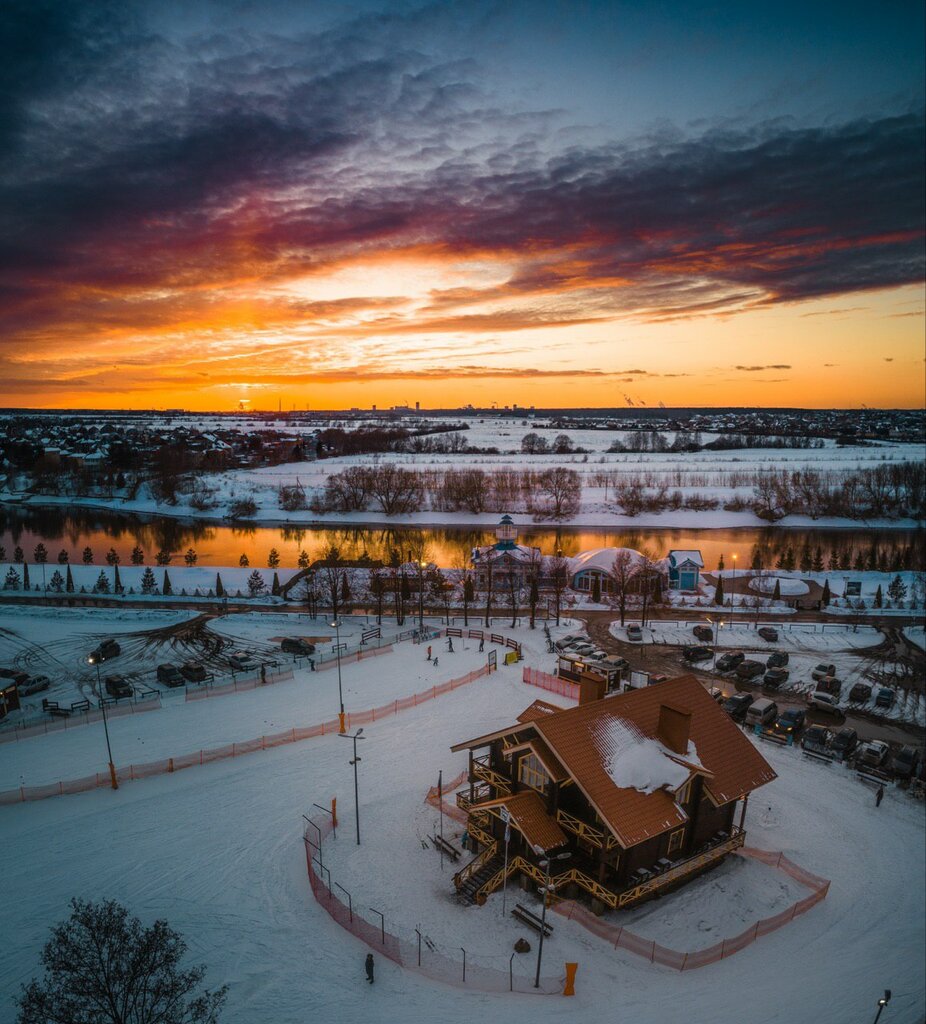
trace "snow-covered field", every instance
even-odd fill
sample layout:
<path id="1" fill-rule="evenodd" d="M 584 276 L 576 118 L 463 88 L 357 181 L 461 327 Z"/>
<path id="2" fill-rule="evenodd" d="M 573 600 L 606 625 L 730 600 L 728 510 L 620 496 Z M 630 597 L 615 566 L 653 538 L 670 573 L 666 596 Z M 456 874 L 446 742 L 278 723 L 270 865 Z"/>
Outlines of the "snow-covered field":
<path id="1" fill-rule="evenodd" d="M 437 812 L 422 802 L 441 768 L 448 779 L 464 768 L 464 754 L 451 755 L 449 745 L 507 723 L 538 695 L 520 682 L 521 666 L 510 667 L 405 713 L 365 727 L 359 768 L 361 847 L 354 842 L 351 747 L 333 735 L 107 790 L 0 809 L 8 898 L 0 906 L 0 980 L 0 1022 L 14 1019 L 8 996 L 33 974 L 49 926 L 65 916 L 71 896 L 119 899 L 147 921 L 163 915 L 189 940 L 191 961 L 207 963 L 209 984 L 230 984 L 226 1024 L 322 1019 L 340 1022 L 463 1023 L 492 1014 L 516 1022 L 601 1021 L 608 1005 L 640 1024 L 766 1024 L 786 1020 L 833 1024 L 869 1019 L 884 987 L 893 989 L 889 1020 L 901 1024 L 921 1022 L 926 994 L 922 965 L 926 950 L 923 860 L 926 853 L 922 807 L 891 786 L 878 810 L 871 792 L 840 766 L 806 762 L 796 751 L 762 747 L 780 777 L 752 799 L 746 821 L 749 845 L 785 852 L 800 865 L 833 881 L 827 899 L 811 911 L 728 960 L 683 975 L 614 950 L 573 922 L 558 919 L 544 950 L 545 974 L 578 961 L 577 996 L 565 1007 L 558 997 L 488 995 L 428 981 L 377 957 L 377 984 L 369 987 L 361 974 L 366 948 L 339 928 L 310 896 L 301 838 L 302 814 L 337 795 L 343 823 L 336 840 L 326 840 L 326 867 L 352 894 L 355 907 L 386 909 L 388 928 L 412 939 L 417 925 L 438 947 L 506 965 L 514 937 L 524 933 L 501 915 L 499 893 L 482 908 L 462 908 L 451 900 L 450 870 L 419 839 L 436 825 Z M 732 859 L 724 868 L 632 914 L 633 929 L 681 949 L 707 946 L 792 899 L 791 883 L 763 866 Z M 188 747 L 222 718 L 223 736 L 256 734 L 263 723 L 312 717 L 305 682 L 299 681 L 141 716 L 113 740 L 137 742 L 144 724 L 145 748 Z M 74 734 L 38 738 L 10 746 L 22 765 L 38 765 Z M 350 684 L 359 694 L 385 686 L 386 655 L 358 665 Z M 525 631 L 527 663 L 543 667 L 543 633 Z M 403 664 L 411 693 L 434 667 L 412 660 Z M 330 713 L 337 678 L 328 671 L 310 682 L 325 687 L 324 714 Z M 439 672 L 454 675 L 469 653 L 441 656 Z M 99 725 L 80 730 L 103 744 Z M 520 970 L 533 968 L 531 953 Z"/>

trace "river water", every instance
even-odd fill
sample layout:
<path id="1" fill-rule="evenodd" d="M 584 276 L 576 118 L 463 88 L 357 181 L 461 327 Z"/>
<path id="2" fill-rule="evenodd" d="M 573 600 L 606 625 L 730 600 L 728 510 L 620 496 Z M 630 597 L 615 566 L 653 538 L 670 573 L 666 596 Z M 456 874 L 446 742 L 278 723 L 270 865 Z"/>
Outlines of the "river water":
<path id="1" fill-rule="evenodd" d="M 81 562 L 83 549 L 90 546 L 96 563 L 104 563 L 107 550 L 114 548 L 126 564 L 136 543 L 145 552 L 146 562 L 154 563 L 154 554 L 162 548 L 173 552 L 176 563 L 191 546 L 196 551 L 199 565 L 236 566 L 244 553 L 252 566 L 265 565 L 271 548 L 278 550 L 282 567 L 295 567 L 301 549 L 315 559 L 333 543 L 343 558 L 356 558 L 363 554 L 387 560 L 393 548 L 405 557 L 424 543 L 426 558 L 443 567 L 460 566 L 474 546 L 494 541 L 494 531 L 478 528 L 324 527 L 302 528 L 184 523 L 162 518 L 145 519 L 95 510 L 24 509 L 0 505 L 0 544 L 11 561 L 18 546 L 31 561 L 36 544 L 43 542 L 53 563 L 62 549 L 73 562 Z M 734 553 L 739 567 L 749 568 L 757 545 L 763 552 L 763 564 L 770 566 L 789 546 L 798 558 L 804 546 L 820 550 L 826 565 L 832 552 L 883 552 L 893 565 L 907 547 L 912 553 L 911 569 L 923 564 L 926 541 L 923 531 L 900 529 L 787 529 L 771 527 L 700 530 L 663 528 L 578 530 L 523 524 L 518 540 L 538 547 L 546 554 L 572 555 L 587 549 L 613 545 L 651 551 L 658 558 L 672 549 L 700 549 L 708 570 L 716 567 L 721 554 L 730 569 Z"/>

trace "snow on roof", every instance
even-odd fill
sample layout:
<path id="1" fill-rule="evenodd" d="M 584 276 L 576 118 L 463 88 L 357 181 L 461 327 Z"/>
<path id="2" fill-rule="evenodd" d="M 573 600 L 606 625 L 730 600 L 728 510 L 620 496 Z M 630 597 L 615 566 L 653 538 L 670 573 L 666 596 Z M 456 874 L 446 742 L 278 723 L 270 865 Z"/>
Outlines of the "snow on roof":
<path id="1" fill-rule="evenodd" d="M 686 561 L 692 562 L 702 568 L 704 567 L 703 559 L 699 550 L 673 550 L 669 552 L 669 558 L 676 566 L 680 565 Z"/>
<path id="2" fill-rule="evenodd" d="M 797 596 L 809 594 L 809 585 L 803 581 L 795 579 L 771 576 L 763 576 L 751 578 L 748 584 L 749 588 L 764 594 L 773 594 L 777 583 L 780 588 L 780 595 Z"/>
<path id="3" fill-rule="evenodd" d="M 619 552 L 627 550 L 630 554 L 633 565 L 642 561 L 642 555 L 636 550 L 610 546 L 583 551 L 569 559 L 570 571 L 573 575 L 586 569 L 597 569 L 604 572 L 611 573 L 615 559 Z"/>
<path id="4" fill-rule="evenodd" d="M 686 755 L 687 765 L 659 740 L 644 736 L 633 723 L 616 717 L 602 718 L 593 725 L 592 735 L 607 774 L 619 789 L 633 789 L 648 794 L 660 789 L 678 790 L 688 780 L 693 768 L 701 767 L 694 744 L 689 740 Z"/>

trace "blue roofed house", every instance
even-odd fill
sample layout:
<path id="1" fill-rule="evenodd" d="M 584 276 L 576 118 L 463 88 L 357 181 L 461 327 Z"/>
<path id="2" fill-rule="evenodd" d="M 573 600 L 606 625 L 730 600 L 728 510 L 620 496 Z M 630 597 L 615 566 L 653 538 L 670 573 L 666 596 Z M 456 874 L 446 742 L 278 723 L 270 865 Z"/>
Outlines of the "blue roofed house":
<path id="1" fill-rule="evenodd" d="M 700 571 L 705 566 L 700 551 L 696 550 L 671 550 L 668 554 L 668 577 L 670 589 L 686 592 L 698 592 L 700 583 Z"/>

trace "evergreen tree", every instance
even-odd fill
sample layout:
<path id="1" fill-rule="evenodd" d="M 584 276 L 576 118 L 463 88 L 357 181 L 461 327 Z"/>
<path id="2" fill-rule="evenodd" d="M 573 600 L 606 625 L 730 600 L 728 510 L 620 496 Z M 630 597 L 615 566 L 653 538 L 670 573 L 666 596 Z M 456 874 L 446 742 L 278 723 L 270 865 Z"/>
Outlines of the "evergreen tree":
<path id="1" fill-rule="evenodd" d="M 242 553 L 239 560 L 239 566 L 244 568 L 249 566 L 249 561 L 248 556 L 244 553 Z"/>
<path id="2" fill-rule="evenodd" d="M 350 610 L 351 596 L 351 591 L 347 572 L 342 576 L 341 595 L 341 602 L 346 610 Z"/>
<path id="3" fill-rule="evenodd" d="M 310 557 L 305 550 L 300 550 L 298 558 L 298 567 L 301 569 L 307 569 L 310 565 Z"/>
<path id="4" fill-rule="evenodd" d="M 156 554 L 155 559 L 157 566 L 167 566 L 170 562 L 172 558 L 172 554 L 169 550 L 161 548 Z"/>
<path id="5" fill-rule="evenodd" d="M 82 556 L 82 560 L 85 565 L 92 564 L 94 559 L 92 550 L 88 545 L 83 549 Z"/>
<path id="6" fill-rule="evenodd" d="M 6 559 L 6 553 L 4 545 L 0 545 L 0 562 L 4 562 Z"/>
<path id="7" fill-rule="evenodd" d="M 19 563 L 24 562 L 24 552 L 21 546 L 17 545 L 14 550 L 13 561 Z"/>
<path id="8" fill-rule="evenodd" d="M 138 566 L 144 564 L 144 551 L 137 543 L 133 548 L 131 554 L 131 560 L 132 564 Z"/>
<path id="9" fill-rule="evenodd" d="M 63 548 L 58 554 L 57 559 L 58 564 L 69 564 L 69 556 L 68 552 Z"/>
<path id="10" fill-rule="evenodd" d="M 30 590 L 31 588 L 28 563 L 23 562 L 23 590 Z"/>
<path id="11" fill-rule="evenodd" d="M 163 596 L 169 596 L 173 594 L 172 588 L 167 569 L 165 568 L 161 592 Z"/>
<path id="12" fill-rule="evenodd" d="M 865 559 L 863 554 L 860 549 L 855 556 L 853 567 L 854 571 L 859 572 L 865 571 Z"/>
<path id="13" fill-rule="evenodd" d="M 775 585 L 773 593 L 773 601 L 781 601 L 781 592 L 780 579 L 776 578 Z"/>
<path id="14" fill-rule="evenodd" d="M 278 574 L 275 570 L 273 576 L 271 588 L 271 592 L 272 596 L 279 596 L 280 592 L 280 586 Z"/>
<path id="15" fill-rule="evenodd" d="M 799 567 L 801 572 L 806 573 L 811 571 L 813 563 L 813 557 L 809 545 L 805 544 L 801 551 Z"/>
<path id="16" fill-rule="evenodd" d="M 70 563 L 67 563 L 65 589 L 67 593 L 74 593 L 74 583 Z"/>
<path id="17" fill-rule="evenodd" d="M 119 555 L 113 547 L 111 547 L 105 556 L 107 564 L 111 566 L 115 566 L 119 564 L 121 560 Z"/>
<path id="18" fill-rule="evenodd" d="M 775 568 L 781 570 L 785 569 L 785 554 L 783 550 L 779 555 L 775 562 Z"/>
<path id="19" fill-rule="evenodd" d="M 61 593 L 64 588 L 64 578 L 59 570 L 55 570 L 50 580 L 49 587 L 51 590 L 57 593 Z"/>
<path id="20" fill-rule="evenodd" d="M 890 563 L 888 554 L 886 550 L 882 548 L 879 552 L 878 559 L 878 571 L 886 573 L 890 570 Z"/>
<path id="21" fill-rule="evenodd" d="M 121 581 L 118 563 L 114 567 L 114 590 L 116 594 L 122 593 L 123 588 L 121 582 Z"/>
<path id="22" fill-rule="evenodd" d="M 724 594 L 724 580 L 722 576 L 719 576 L 715 590 L 714 603 L 716 605 L 722 607 L 725 599 Z"/>
<path id="23" fill-rule="evenodd" d="M 93 589 L 95 593 L 110 593 L 110 586 L 108 578 L 103 570 L 101 570 Z"/>
<path id="24" fill-rule="evenodd" d="M 255 569 L 250 575 L 247 584 L 250 597 L 257 597 L 265 591 L 266 585 L 264 580 L 259 570 Z"/>
<path id="25" fill-rule="evenodd" d="M 723 553 L 720 553 L 719 559 L 717 568 L 718 572 L 722 572 L 725 568 L 724 563 L 724 558 Z M 753 548 L 755 555 L 756 547 Z"/>
<path id="26" fill-rule="evenodd" d="M 838 571 L 840 563 L 837 550 L 834 547 L 831 551 L 827 568 L 832 572 Z"/>
<path id="27" fill-rule="evenodd" d="M 753 545 L 751 561 L 751 567 L 753 571 L 760 571 L 763 567 L 763 558 L 762 551 L 758 544 Z"/>
<path id="28" fill-rule="evenodd" d="M 828 607 L 831 600 L 831 593 L 828 578 L 824 584 L 822 596 L 822 603 L 823 607 Z"/>
<path id="29" fill-rule="evenodd" d="M 795 557 L 792 549 L 789 545 L 785 550 L 783 568 L 787 571 L 793 571 L 795 568 Z"/>
<path id="30" fill-rule="evenodd" d="M 898 606 L 903 601 L 907 594 L 907 588 L 903 581 L 902 577 L 898 574 L 894 578 L 888 588 L 888 594 L 892 601 Z"/>
<path id="31" fill-rule="evenodd" d="M 21 583 L 21 577 L 13 565 L 10 565 L 4 581 L 4 590 L 16 590 L 20 589 Z"/>
<path id="32" fill-rule="evenodd" d="M 147 595 L 154 594 L 157 588 L 155 576 L 151 567 L 147 566 L 144 571 L 141 580 L 141 593 Z"/>
<path id="33" fill-rule="evenodd" d="M 268 555 L 268 567 L 274 569 L 279 567 L 280 563 L 280 555 L 276 548 L 271 548 L 271 549 Z"/>
<path id="34" fill-rule="evenodd" d="M 225 597 L 225 591 L 221 579 L 220 575 L 217 571 L 216 577 L 215 592 L 216 597 L 221 598 Z"/>
<path id="35" fill-rule="evenodd" d="M 198 555 L 192 547 L 184 554 L 184 559 L 187 566 L 191 567 L 195 566 L 198 560 Z"/>
<path id="36" fill-rule="evenodd" d="M 883 597 L 882 588 L 880 583 L 877 588 L 874 600 L 874 607 L 878 608 L 882 608 L 883 604 Z"/>
<path id="37" fill-rule="evenodd" d="M 468 572 L 464 580 L 463 593 L 464 615 L 464 624 L 468 626 L 468 611 L 475 598 L 475 590 L 473 581 Z"/>
<path id="38" fill-rule="evenodd" d="M 877 546 L 875 542 L 872 542 L 865 559 L 865 569 L 868 571 L 877 571 L 878 559 Z"/>
<path id="39" fill-rule="evenodd" d="M 890 570 L 896 572 L 901 571 L 905 568 L 902 556 L 902 550 L 897 546 L 892 547 L 890 562 Z"/>
<path id="40" fill-rule="evenodd" d="M 48 558 L 48 552 L 46 546 L 41 542 L 34 548 L 34 561 L 38 564 L 43 564 L 47 562 Z"/>
<path id="41" fill-rule="evenodd" d="M 852 548 L 847 547 L 841 552 L 840 556 L 839 567 L 840 571 L 849 571 L 852 566 Z"/>
<path id="42" fill-rule="evenodd" d="M 815 551 L 812 564 L 812 571 L 815 573 L 822 573 L 824 570 L 824 562 L 822 548 L 818 546 Z"/>

